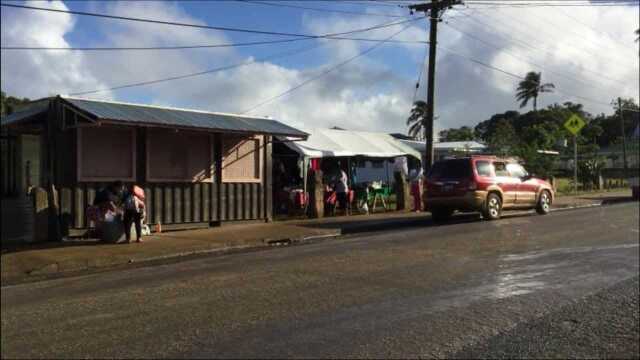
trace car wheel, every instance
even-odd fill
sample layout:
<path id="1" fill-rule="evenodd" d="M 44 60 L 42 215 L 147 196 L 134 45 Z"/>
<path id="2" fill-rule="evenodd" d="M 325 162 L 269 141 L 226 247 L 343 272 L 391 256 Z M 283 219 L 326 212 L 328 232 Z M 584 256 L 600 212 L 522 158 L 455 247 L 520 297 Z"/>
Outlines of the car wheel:
<path id="1" fill-rule="evenodd" d="M 441 208 L 436 208 L 431 211 L 433 221 L 437 223 L 441 223 L 445 222 L 450 219 L 453 213 L 453 209 Z"/>
<path id="2" fill-rule="evenodd" d="M 537 213 L 541 215 L 545 215 L 549 213 L 550 212 L 551 202 L 551 196 L 549 192 L 545 190 L 540 195 L 536 208 Z"/>
<path id="3" fill-rule="evenodd" d="M 488 195 L 483 211 L 483 218 L 487 220 L 496 220 L 500 218 L 501 214 L 502 206 L 500 197 L 496 193 L 492 193 Z"/>

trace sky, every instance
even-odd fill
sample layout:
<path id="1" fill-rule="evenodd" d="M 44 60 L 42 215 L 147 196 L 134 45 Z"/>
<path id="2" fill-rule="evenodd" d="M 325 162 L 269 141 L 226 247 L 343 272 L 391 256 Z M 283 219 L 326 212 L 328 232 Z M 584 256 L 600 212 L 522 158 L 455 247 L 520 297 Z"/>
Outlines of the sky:
<path id="1" fill-rule="evenodd" d="M 1 88 L 8 95 L 33 98 L 111 88 L 116 86 L 189 74 L 240 63 L 250 64 L 209 74 L 143 86 L 87 94 L 82 97 L 233 113 L 270 117 L 299 128 L 338 127 L 356 130 L 406 133 L 406 119 L 410 111 L 420 70 L 424 68 L 425 44 L 391 43 L 322 39 L 312 39 L 287 43 L 254 46 L 163 51 L 133 51 L 1 50 Z M 639 53 L 634 30 L 640 27 L 638 6 L 500 7 L 467 4 L 446 11 L 439 25 L 435 96 L 436 130 L 466 125 L 472 126 L 496 113 L 520 109 L 514 95 L 519 80 L 491 67 L 522 77 L 529 71 L 542 72 L 543 82 L 554 83 L 558 91 L 540 96 L 538 107 L 569 101 L 582 103 L 591 114 L 612 113 L 611 100 L 620 96 L 639 100 Z M 77 1 L 2 1 L 6 3 L 198 24 L 304 34 L 326 34 L 360 29 L 419 16 L 409 14 L 408 9 L 370 1 L 281 1 L 276 3 L 343 11 L 325 12 L 237 1 L 190 1 L 186 2 L 116 1 L 93 2 Z M 173 26 L 1 7 L 1 46 L 86 47 L 137 47 L 217 44 L 284 39 L 288 37 Z M 348 36 L 373 39 L 384 39 L 428 41 L 428 23 L 424 18 L 412 22 Z M 324 75 L 329 68 L 373 47 L 373 50 Z M 427 83 L 424 73 L 415 100 L 425 100 Z M 289 94 L 260 106 L 256 106 L 300 84 L 305 84 Z M 531 105 L 520 110 L 530 111 Z"/>

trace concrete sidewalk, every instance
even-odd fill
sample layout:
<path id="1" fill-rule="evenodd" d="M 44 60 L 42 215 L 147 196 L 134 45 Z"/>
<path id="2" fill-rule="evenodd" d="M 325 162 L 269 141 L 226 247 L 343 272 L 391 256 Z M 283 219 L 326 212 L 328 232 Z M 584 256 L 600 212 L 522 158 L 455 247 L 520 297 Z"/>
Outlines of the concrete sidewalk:
<path id="1" fill-rule="evenodd" d="M 388 212 L 374 214 L 306 220 L 295 220 L 261 224 L 243 225 L 232 225 L 209 229 L 169 232 L 145 237 L 143 244 L 105 244 L 92 240 L 72 240 L 59 243 L 43 243 L 2 250 L 1 261 L 1 281 L 3 285 L 80 272 L 127 266 L 131 264 L 164 260 L 204 254 L 221 254 L 299 243 L 348 234 L 361 233 L 424 225 L 430 218 L 429 213 Z M 631 200 L 631 191 L 621 191 L 558 197 L 554 205 L 555 209 L 601 205 L 605 203 Z"/>

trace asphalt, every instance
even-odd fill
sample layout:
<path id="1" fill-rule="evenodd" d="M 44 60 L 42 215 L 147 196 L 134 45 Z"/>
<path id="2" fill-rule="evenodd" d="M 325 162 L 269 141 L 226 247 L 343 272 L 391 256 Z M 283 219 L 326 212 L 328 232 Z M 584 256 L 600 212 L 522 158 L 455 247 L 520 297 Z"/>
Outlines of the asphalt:
<path id="1" fill-rule="evenodd" d="M 617 205 L 559 212 L 546 216 L 515 217 L 493 222 L 464 222 L 353 236 L 334 241 L 282 248 L 277 251 L 236 254 L 163 265 L 2 287 L 2 358 L 91 358 L 298 357 L 450 357 L 475 348 L 478 354 L 495 354 L 493 345 L 501 335 L 516 339 L 513 334 L 524 334 L 522 339 L 537 339 L 523 333 L 522 324 L 535 324 L 592 297 L 617 284 L 638 276 L 639 211 L 637 202 Z M 599 333 L 584 333 L 596 349 L 589 353 L 622 357 L 638 357 L 631 352 L 638 336 L 622 321 L 617 340 L 626 345 L 620 353 L 590 340 Z M 612 316 L 610 303 L 594 301 L 587 323 L 602 327 L 611 316 L 623 317 L 623 312 Z M 574 354 L 543 347 L 538 355 Z"/>
<path id="2" fill-rule="evenodd" d="M 471 346 L 456 354 L 451 358 L 500 358 L 504 359 L 557 358 L 610 358 L 614 359 L 627 358 L 640 358 L 640 326 L 639 277 L 636 276 L 599 292 L 574 302 L 533 321 L 520 324 L 513 329 L 491 338 L 485 342 Z"/>

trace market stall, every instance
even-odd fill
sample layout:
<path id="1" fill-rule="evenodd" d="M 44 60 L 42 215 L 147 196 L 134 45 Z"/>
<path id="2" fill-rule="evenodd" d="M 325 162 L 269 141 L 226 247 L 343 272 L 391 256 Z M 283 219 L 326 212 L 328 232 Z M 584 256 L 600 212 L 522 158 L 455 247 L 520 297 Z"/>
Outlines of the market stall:
<path id="1" fill-rule="evenodd" d="M 384 133 L 330 129 L 303 129 L 309 136 L 305 141 L 297 141 L 293 138 L 279 137 L 274 145 L 274 189 L 281 194 L 281 199 L 287 198 L 286 194 L 292 191 L 301 192 L 303 198 L 308 199 L 309 171 L 322 170 L 326 201 L 330 213 L 335 202 L 333 185 L 342 170 L 347 175 L 349 191 L 348 198 L 349 204 L 360 203 L 362 199 L 373 200 L 378 196 L 379 200 L 384 196 L 388 197 L 394 180 L 393 173 L 397 162 L 408 163 L 413 167 L 419 167 L 421 156 L 419 152 L 404 144 L 388 134 Z M 374 195 L 366 193 L 372 189 L 371 184 L 376 186 Z M 277 177 L 288 179 L 281 183 L 276 182 Z M 287 207 L 281 202 L 275 206 Z"/>

